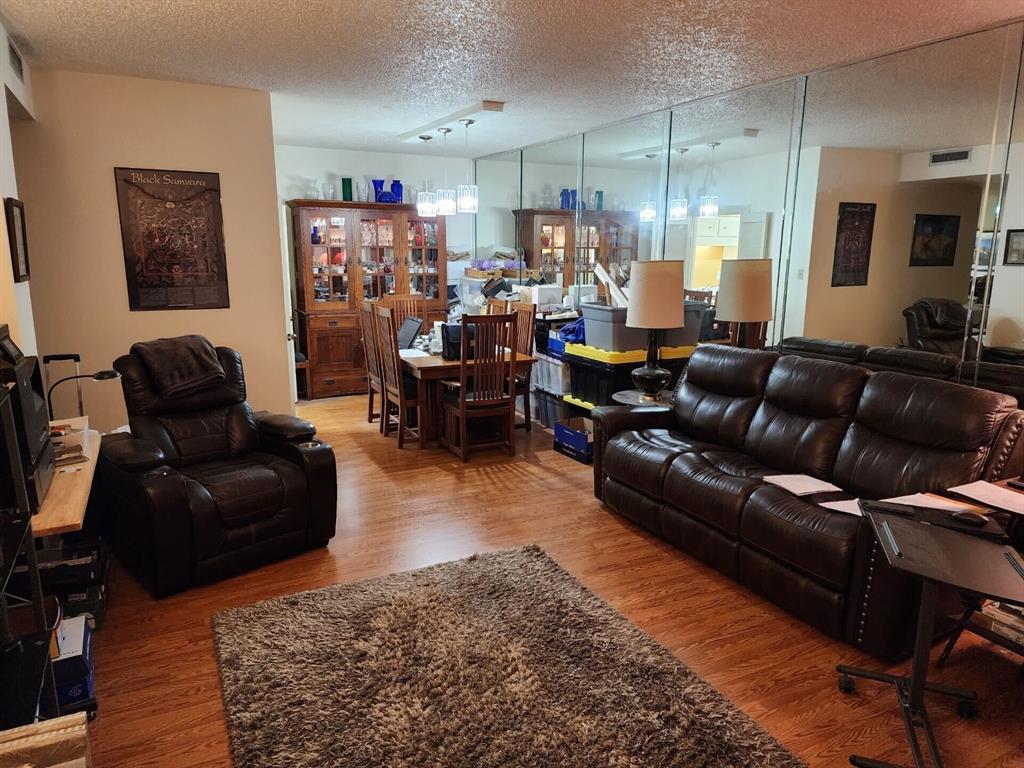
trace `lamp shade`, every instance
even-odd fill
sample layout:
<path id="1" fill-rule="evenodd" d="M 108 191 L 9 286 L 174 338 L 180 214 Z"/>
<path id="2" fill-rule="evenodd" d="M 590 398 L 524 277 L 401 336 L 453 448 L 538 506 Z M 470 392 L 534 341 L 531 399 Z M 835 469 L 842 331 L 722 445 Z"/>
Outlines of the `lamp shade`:
<path id="1" fill-rule="evenodd" d="M 722 260 L 720 282 L 715 311 L 715 319 L 728 322 L 764 322 L 773 319 L 772 294 L 772 259 L 739 259 L 735 260 Z"/>
<path id="2" fill-rule="evenodd" d="M 630 270 L 629 297 L 626 319 L 626 327 L 653 329 L 671 329 L 684 327 L 684 261 L 638 261 L 633 263 Z"/>

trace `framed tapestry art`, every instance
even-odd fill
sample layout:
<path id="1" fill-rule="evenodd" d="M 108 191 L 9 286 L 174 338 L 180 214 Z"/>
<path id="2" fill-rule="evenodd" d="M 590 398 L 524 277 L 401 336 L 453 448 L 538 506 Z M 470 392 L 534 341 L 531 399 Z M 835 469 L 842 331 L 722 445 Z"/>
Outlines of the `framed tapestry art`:
<path id="1" fill-rule="evenodd" d="M 867 285 L 868 273 L 876 207 L 875 203 L 840 202 L 837 220 L 837 227 L 831 287 Z"/>
<path id="2" fill-rule="evenodd" d="M 27 244 L 27 232 L 23 202 L 13 198 L 4 198 L 4 210 L 11 256 L 14 282 L 23 282 L 29 280 L 29 268 Z"/>
<path id="3" fill-rule="evenodd" d="M 955 215 L 916 214 L 909 266 L 953 266 L 955 259 L 960 221 L 960 216 Z"/>
<path id="4" fill-rule="evenodd" d="M 127 168 L 114 168 L 130 310 L 149 310 L 229 308 L 229 300 L 219 180 L 219 174 L 209 173 Z"/>
<path id="5" fill-rule="evenodd" d="M 1006 231 L 1006 242 L 1003 259 L 1003 265 L 1015 265 L 1024 266 L 1024 229 L 1012 229 Z"/>

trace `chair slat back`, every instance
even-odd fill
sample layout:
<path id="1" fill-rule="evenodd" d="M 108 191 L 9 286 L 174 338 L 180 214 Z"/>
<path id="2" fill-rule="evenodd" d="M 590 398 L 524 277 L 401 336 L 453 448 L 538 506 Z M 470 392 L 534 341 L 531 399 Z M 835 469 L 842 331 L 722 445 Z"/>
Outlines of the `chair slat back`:
<path id="1" fill-rule="evenodd" d="M 509 375 L 514 366 L 511 360 L 514 356 L 516 316 L 512 313 L 497 315 L 462 315 L 462 339 L 460 377 L 460 397 L 474 405 L 491 405 L 507 402 L 510 397 L 514 397 L 514 385 L 510 381 Z M 469 357 L 471 335 L 473 342 L 473 358 Z"/>
<path id="2" fill-rule="evenodd" d="M 508 306 L 509 302 L 505 299 L 500 299 L 492 297 L 487 298 L 488 315 L 496 315 L 508 313 Z"/>
<path id="3" fill-rule="evenodd" d="M 375 306 L 379 358 L 382 375 L 382 382 L 387 391 L 396 396 L 400 396 L 402 387 L 401 365 L 397 339 L 397 330 L 392 308 L 383 306 Z"/>
<path id="4" fill-rule="evenodd" d="M 516 316 L 516 344 L 515 348 L 518 353 L 533 356 L 535 341 L 535 327 L 536 307 L 533 303 L 520 302 L 512 304 L 512 308 Z"/>
<path id="5" fill-rule="evenodd" d="M 424 298 L 419 294 L 390 294 L 381 298 L 381 304 L 391 308 L 395 327 L 399 328 L 407 317 L 415 317 L 425 321 L 426 319 L 423 314 Z"/>
<path id="6" fill-rule="evenodd" d="M 382 378 L 380 365 L 379 346 L 376 329 L 376 321 L 374 315 L 374 304 L 368 301 L 363 301 L 360 305 L 360 321 L 365 359 L 369 378 L 379 385 Z"/>
<path id="7" fill-rule="evenodd" d="M 713 304 L 715 294 L 711 291 L 691 290 L 684 290 L 684 299 L 698 301 L 708 304 Z"/>

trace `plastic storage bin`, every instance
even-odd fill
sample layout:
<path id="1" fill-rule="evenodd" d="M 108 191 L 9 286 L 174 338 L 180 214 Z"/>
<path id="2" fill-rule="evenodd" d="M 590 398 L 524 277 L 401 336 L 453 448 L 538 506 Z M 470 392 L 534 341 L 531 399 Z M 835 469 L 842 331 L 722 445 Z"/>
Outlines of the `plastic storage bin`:
<path id="1" fill-rule="evenodd" d="M 564 421 L 572 416 L 571 406 L 560 397 L 540 389 L 534 391 L 533 396 L 534 400 L 537 404 L 537 414 L 543 426 L 547 428 L 553 428 L 558 421 Z"/>
<path id="2" fill-rule="evenodd" d="M 533 369 L 531 381 L 534 387 L 542 389 L 553 394 L 561 396 L 571 391 L 569 368 L 562 361 L 545 355 L 537 354 Z"/>
<path id="3" fill-rule="evenodd" d="M 588 345 L 567 345 L 565 359 L 570 371 L 571 396 L 576 400 L 597 406 L 614 404 L 612 396 L 617 391 L 635 389 L 631 375 L 633 370 L 643 364 L 646 354 L 640 351 L 620 353 L 610 353 L 592 348 Z M 668 387 L 673 388 L 687 364 L 692 347 L 662 348 L 659 363 L 673 374 Z"/>
<path id="4" fill-rule="evenodd" d="M 625 325 L 627 309 L 595 304 L 584 303 L 581 308 L 584 320 L 586 342 L 588 346 L 615 352 L 638 350 L 646 350 L 649 332 L 645 329 L 629 328 Z M 699 337 L 706 305 L 696 301 L 686 301 L 684 308 L 684 327 L 662 331 L 661 344 L 668 347 L 675 347 L 696 344 Z"/>

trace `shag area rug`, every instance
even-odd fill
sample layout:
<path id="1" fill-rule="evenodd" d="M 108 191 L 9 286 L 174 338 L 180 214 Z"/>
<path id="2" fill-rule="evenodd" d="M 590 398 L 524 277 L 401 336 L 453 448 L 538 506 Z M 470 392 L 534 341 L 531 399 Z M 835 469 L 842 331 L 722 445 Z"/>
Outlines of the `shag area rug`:
<path id="1" fill-rule="evenodd" d="M 655 641 L 607 605 L 536 546 L 471 557 L 414 571 L 296 594 L 221 612 L 213 621 L 233 759 L 236 768 L 662 768 L 796 767 L 804 764 Z"/>

